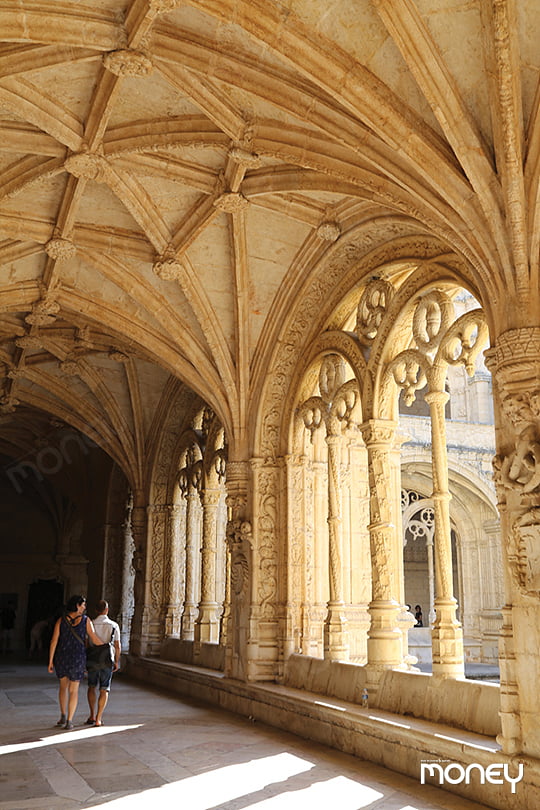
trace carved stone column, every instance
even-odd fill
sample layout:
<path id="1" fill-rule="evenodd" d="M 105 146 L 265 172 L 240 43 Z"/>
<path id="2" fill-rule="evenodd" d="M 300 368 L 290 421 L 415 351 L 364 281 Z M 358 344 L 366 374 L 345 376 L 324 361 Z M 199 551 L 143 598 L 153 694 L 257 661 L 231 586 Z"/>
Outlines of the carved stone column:
<path id="1" fill-rule="evenodd" d="M 166 551 L 164 600 L 165 616 L 165 636 L 178 638 L 180 634 L 182 609 L 180 600 L 181 564 L 181 526 L 185 525 L 186 507 L 186 500 L 182 497 L 180 503 L 168 506 L 168 517 Z"/>
<path id="2" fill-rule="evenodd" d="M 229 641 L 229 636 L 231 624 L 231 555 L 226 543 L 225 564 L 225 583 L 224 590 L 223 609 L 220 618 L 220 622 L 219 641 L 221 645 L 228 649 Z"/>
<path id="3" fill-rule="evenodd" d="M 341 503 L 342 496 L 341 489 L 341 459 L 342 439 L 339 421 L 335 427 L 329 425 L 326 440 L 328 451 L 328 516 L 327 520 L 329 531 L 329 574 L 330 596 L 324 630 L 324 654 L 326 659 L 343 661 L 349 659 L 349 652 L 347 628 L 347 621 L 344 610 L 343 587 L 343 553 Z"/>
<path id="4" fill-rule="evenodd" d="M 109 604 L 110 616 L 116 618 L 120 612 L 121 589 L 124 546 L 123 542 L 124 538 L 122 523 L 107 523 L 103 528 L 104 539 L 103 548 L 103 575 L 101 592 L 103 597 Z"/>
<path id="5" fill-rule="evenodd" d="M 308 485 L 306 471 L 308 460 L 304 455 L 289 455 L 284 458 L 285 487 L 287 492 L 287 535 L 288 539 L 287 570 L 287 591 L 285 608 L 280 635 L 282 646 L 280 658 L 286 660 L 292 654 L 302 651 L 302 640 L 306 632 L 306 641 L 309 649 L 309 604 L 306 600 L 306 579 L 309 570 L 306 560 L 306 548 L 309 542 L 309 531 L 306 519 L 306 497 L 308 497 Z"/>
<path id="6" fill-rule="evenodd" d="M 401 606 L 399 598 L 400 586 L 397 580 L 395 562 L 398 554 L 402 554 L 402 542 L 401 535 L 393 520 L 395 509 L 394 498 L 400 503 L 400 487 L 393 491 L 391 484 L 395 479 L 392 468 L 395 458 L 394 450 L 396 423 L 389 420 L 370 420 L 360 427 L 366 445 L 368 457 L 370 497 L 370 523 L 369 527 L 372 570 L 372 600 L 369 606 L 371 621 L 367 644 L 368 668 L 371 672 L 370 676 L 371 688 L 376 689 L 378 676 L 381 670 L 403 666 L 403 638 L 399 620 Z"/>
<path id="7" fill-rule="evenodd" d="M 246 680 L 248 676 L 248 650 L 251 598 L 252 554 L 252 523 L 247 520 L 249 472 L 248 463 L 228 460 L 226 481 L 228 518 L 226 532 L 226 538 L 229 560 L 228 566 L 229 570 L 228 590 L 230 594 L 229 613 L 226 635 L 227 642 L 225 672 L 230 677 Z"/>
<path id="8" fill-rule="evenodd" d="M 347 379 L 348 372 L 344 360 L 338 355 L 330 354 L 324 357 L 319 374 L 319 384 L 320 396 L 312 396 L 299 406 L 299 414 L 303 419 L 305 426 L 313 435 L 324 425 L 327 448 L 328 482 L 328 514 L 329 598 L 324 629 L 324 657 L 332 660 L 349 660 L 348 630 L 344 607 L 343 576 L 341 463 L 343 435 L 345 428 L 350 426 L 352 414 L 358 398 L 358 387 L 355 379 Z"/>
<path id="9" fill-rule="evenodd" d="M 144 613 L 146 593 L 146 571 L 147 513 L 145 507 L 137 503 L 133 508 L 131 514 L 131 526 L 134 548 L 133 557 L 134 579 L 134 611 L 132 623 L 131 642 L 130 648 L 132 652 L 139 655 L 146 652 L 146 629 L 144 625 Z"/>
<path id="10" fill-rule="evenodd" d="M 204 642 L 215 643 L 219 642 L 219 628 L 218 605 L 216 598 L 216 567 L 217 545 L 217 513 L 221 490 L 205 487 L 202 494 L 202 507 L 203 513 L 201 559 L 201 599 L 198 606 L 198 616 L 195 626 L 195 641 L 199 643 Z"/>
<path id="11" fill-rule="evenodd" d="M 120 611 L 119 618 L 119 623 L 121 630 L 121 642 L 123 651 L 127 651 L 130 646 L 130 633 L 134 607 L 134 586 L 135 572 L 133 564 L 134 554 L 134 544 L 132 532 L 131 518 L 133 506 L 131 497 L 126 505 L 126 510 L 124 522 L 122 528 L 122 541 L 123 558 Z"/>
<path id="12" fill-rule="evenodd" d="M 166 556 L 166 541 L 170 520 L 171 505 L 161 502 L 162 493 L 156 493 L 156 497 L 160 497 L 160 501 L 148 505 L 147 510 L 148 519 L 147 530 L 147 595 L 143 618 L 147 654 L 157 654 L 163 641 L 165 628 L 165 598 L 164 589 L 168 564 L 168 560 Z"/>
<path id="13" fill-rule="evenodd" d="M 434 547 L 433 534 L 428 532 L 426 539 L 427 553 L 428 577 L 429 599 L 428 620 L 428 624 L 431 628 L 435 620 L 436 616 L 435 609 L 435 582 L 434 559 Z"/>
<path id="14" fill-rule="evenodd" d="M 463 635 L 461 625 L 457 619 L 457 601 L 454 596 L 452 565 L 451 532 L 449 507 L 450 497 L 448 486 L 448 467 L 445 422 L 445 406 L 449 395 L 442 391 L 434 391 L 426 394 L 425 399 L 430 406 L 432 446 L 433 491 L 432 495 L 435 518 L 434 527 L 435 573 L 435 608 L 436 616 L 432 632 L 433 675 L 447 677 L 464 677 Z"/>
<path id="15" fill-rule="evenodd" d="M 195 623 L 198 613 L 196 587 L 197 583 L 196 570 L 198 563 L 198 543 L 199 539 L 198 524 L 199 495 L 194 483 L 190 480 L 187 490 L 185 559 L 186 563 L 185 570 L 185 592 L 184 607 L 181 624 L 181 639 L 194 641 Z"/>
<path id="16" fill-rule="evenodd" d="M 524 753 L 533 757 L 540 757 L 540 730 L 536 719 L 540 710 L 540 696 L 536 687 L 540 679 L 540 555 L 540 388 L 538 368 L 540 361 L 540 327 L 530 327 L 510 330 L 499 336 L 494 349 L 486 355 L 495 383 L 494 390 L 497 454 L 494 460 L 494 471 L 501 521 L 504 580 L 506 602 L 503 608 L 503 624 L 500 635 L 501 711 L 502 732 L 498 739 L 504 751 L 509 754 Z"/>

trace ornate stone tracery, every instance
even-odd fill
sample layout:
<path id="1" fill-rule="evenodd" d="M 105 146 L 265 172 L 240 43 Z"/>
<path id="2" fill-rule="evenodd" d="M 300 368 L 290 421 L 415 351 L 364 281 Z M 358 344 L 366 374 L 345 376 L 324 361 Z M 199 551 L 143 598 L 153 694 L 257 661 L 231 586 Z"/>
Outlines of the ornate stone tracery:
<path id="1" fill-rule="evenodd" d="M 430 408 L 432 445 L 433 500 L 435 515 L 435 562 L 436 595 L 435 600 L 436 618 L 433 629 L 433 672 L 440 675 L 463 674 L 464 659 L 461 627 L 456 618 L 457 603 L 453 594 L 449 505 L 448 473 L 444 410 L 448 395 L 445 390 L 446 370 L 449 365 L 463 364 L 469 374 L 473 374 L 475 361 L 487 341 L 487 328 L 481 310 L 472 310 L 454 320 L 452 300 L 440 290 L 421 295 L 415 304 L 411 325 L 411 347 L 395 355 L 386 366 L 386 379 L 391 378 L 405 393 L 405 402 L 410 405 L 416 397 L 416 391 L 427 385 L 428 392 L 424 397 Z"/>

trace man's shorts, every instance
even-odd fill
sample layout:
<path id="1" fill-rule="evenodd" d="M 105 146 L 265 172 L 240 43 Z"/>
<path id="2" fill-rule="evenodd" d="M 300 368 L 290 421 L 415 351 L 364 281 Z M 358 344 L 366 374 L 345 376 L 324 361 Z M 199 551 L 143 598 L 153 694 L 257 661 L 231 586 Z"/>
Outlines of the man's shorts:
<path id="1" fill-rule="evenodd" d="M 101 690 L 109 691 L 110 690 L 113 668 L 107 668 L 88 672 L 88 687 L 97 687 Z"/>

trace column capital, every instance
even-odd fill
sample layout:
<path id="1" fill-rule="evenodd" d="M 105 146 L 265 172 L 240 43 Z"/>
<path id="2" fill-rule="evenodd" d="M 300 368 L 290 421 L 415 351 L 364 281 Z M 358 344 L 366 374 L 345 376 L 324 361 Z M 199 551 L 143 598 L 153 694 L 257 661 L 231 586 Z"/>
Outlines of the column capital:
<path id="1" fill-rule="evenodd" d="M 390 445 L 393 443 L 398 423 L 394 420 L 376 419 L 370 419 L 359 426 L 363 438 L 366 445 L 375 445 L 373 444 Z"/>
<path id="2" fill-rule="evenodd" d="M 446 405 L 450 397 L 449 393 L 445 391 L 430 391 L 423 396 L 428 405 L 435 404 Z"/>
<path id="3" fill-rule="evenodd" d="M 540 388 L 539 362 L 540 358 L 540 327 L 531 326 L 507 330 L 498 337 L 493 348 L 485 352 L 486 365 L 495 377 L 502 395 L 526 389 L 532 390 L 531 385 L 535 388 Z"/>

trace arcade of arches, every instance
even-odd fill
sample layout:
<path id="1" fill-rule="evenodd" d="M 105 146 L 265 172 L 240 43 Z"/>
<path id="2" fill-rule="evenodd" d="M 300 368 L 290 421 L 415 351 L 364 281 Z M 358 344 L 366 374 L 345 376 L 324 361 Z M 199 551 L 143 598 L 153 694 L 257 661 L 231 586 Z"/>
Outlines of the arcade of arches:
<path id="1" fill-rule="evenodd" d="M 77 0 L 7 0 L 0 11 L 0 506 L 2 514 L 0 602 L 16 606 L 15 646 L 24 650 L 32 624 L 54 612 L 71 592 L 107 598 L 122 630 L 128 673 L 298 731 L 418 778 L 421 759 L 527 765 L 516 794 L 491 785 L 447 786 L 495 807 L 534 808 L 540 803 L 540 378 L 540 97 L 539 14 L 535 0 L 480 0 L 464 4 L 442 0 L 275 0 Z M 500 684 L 464 679 L 466 662 L 499 666 Z M 367 688 L 374 717 L 360 711 L 360 694 Z M 406 720 L 427 721 L 416 738 Z M 415 626 L 414 605 L 422 606 L 423 626 Z"/>

